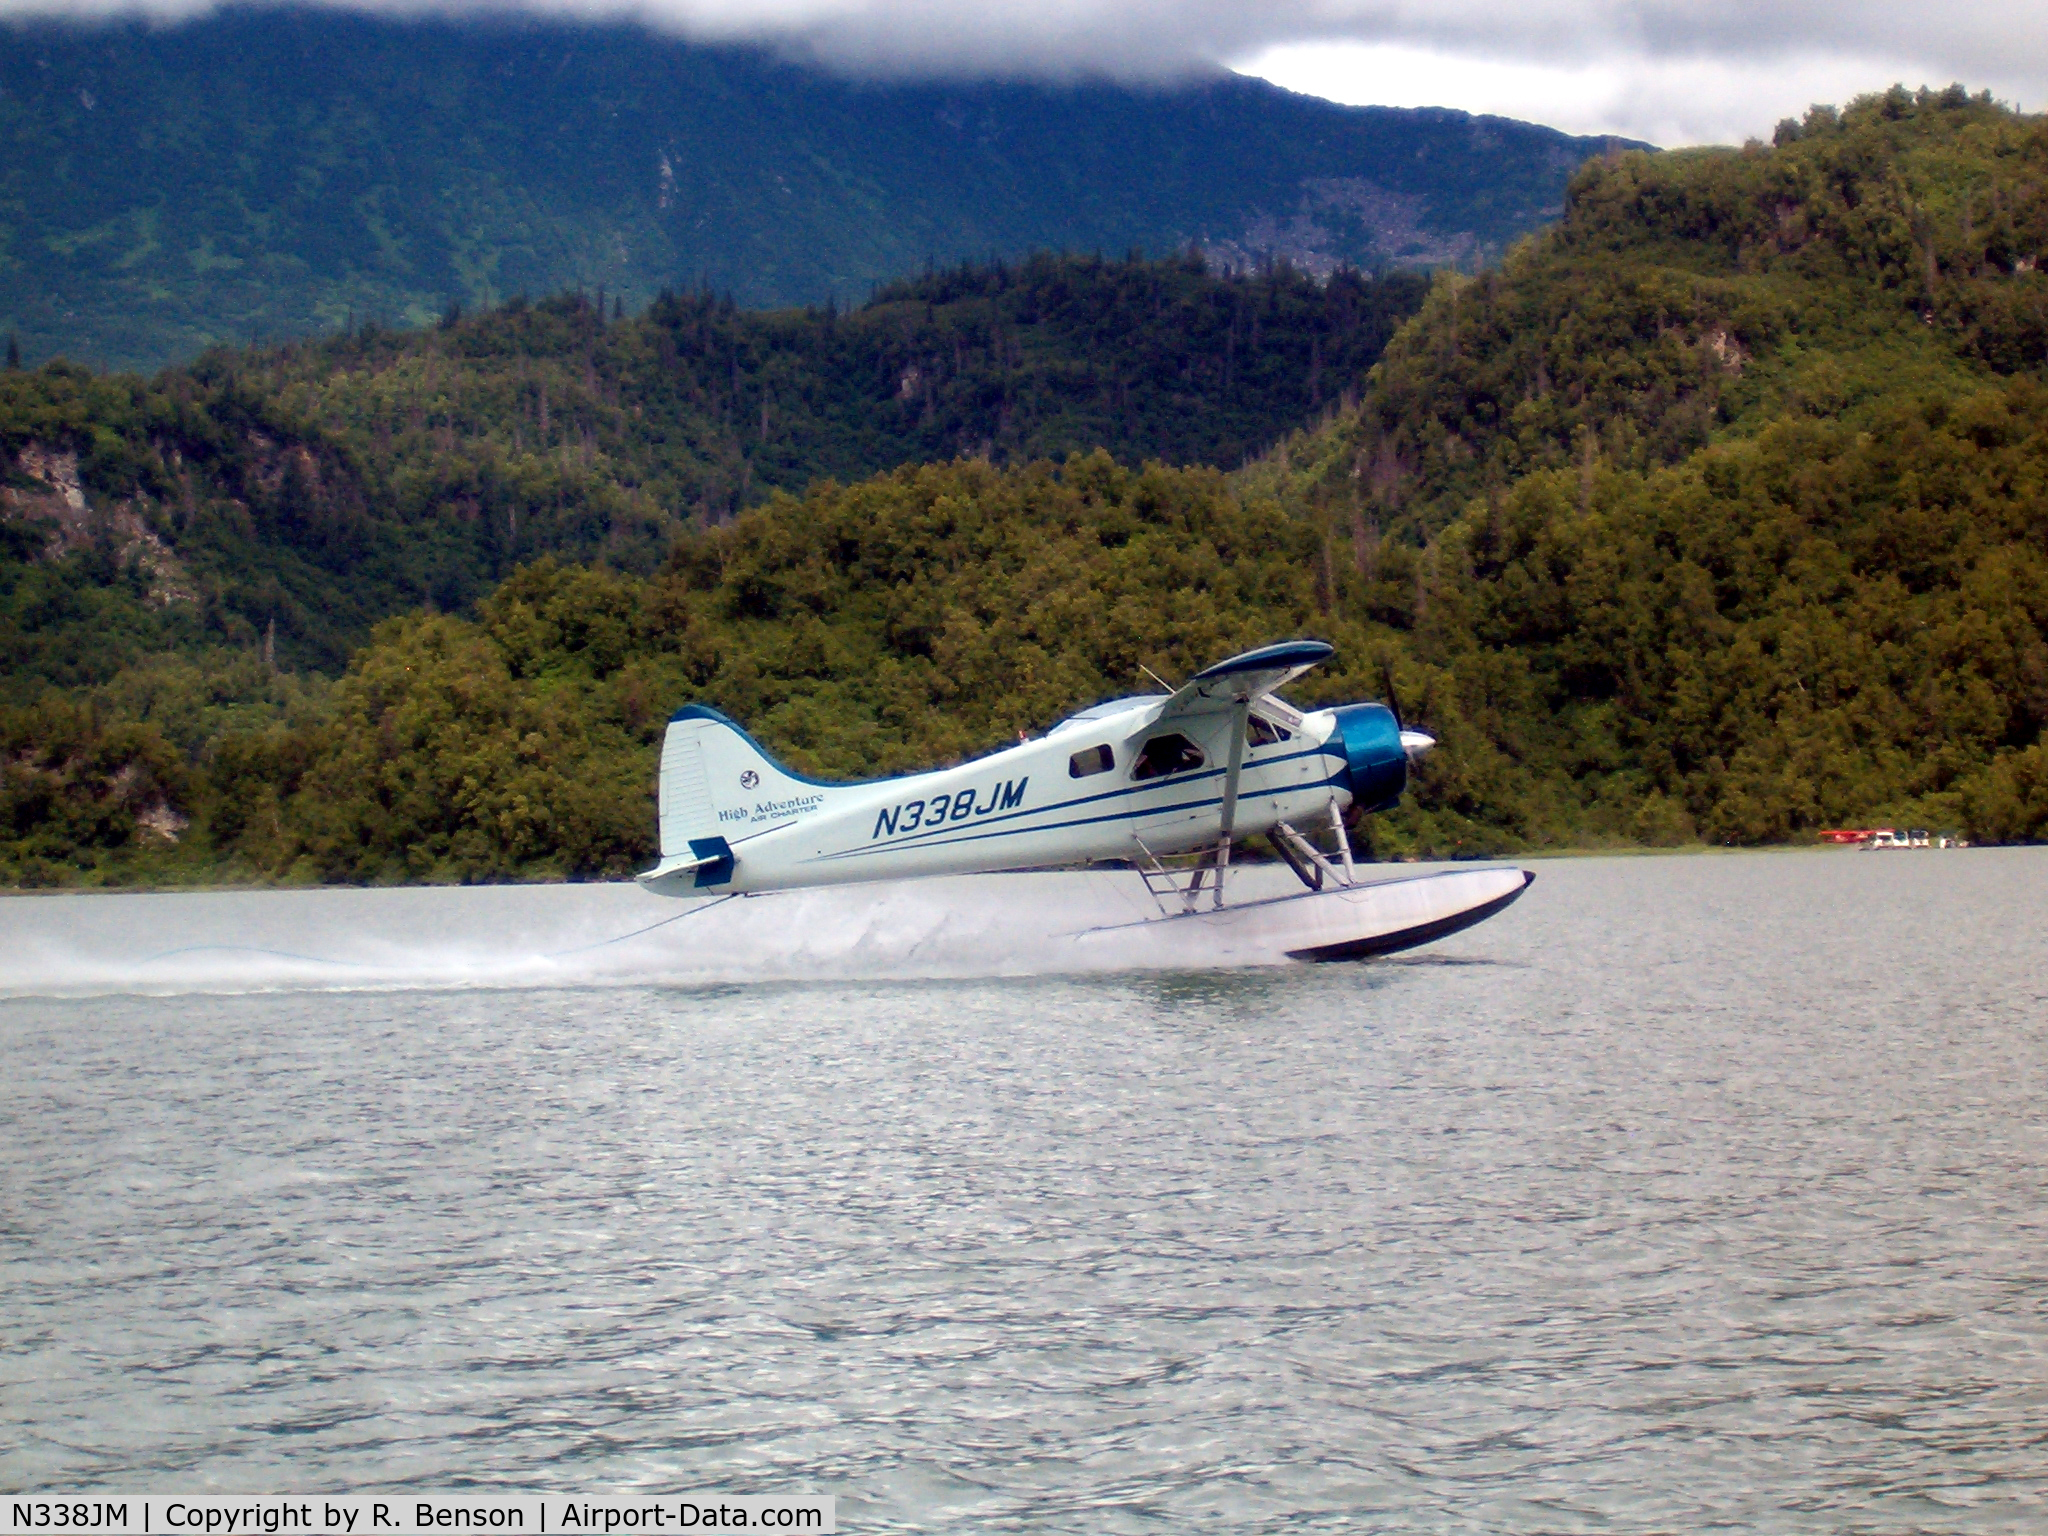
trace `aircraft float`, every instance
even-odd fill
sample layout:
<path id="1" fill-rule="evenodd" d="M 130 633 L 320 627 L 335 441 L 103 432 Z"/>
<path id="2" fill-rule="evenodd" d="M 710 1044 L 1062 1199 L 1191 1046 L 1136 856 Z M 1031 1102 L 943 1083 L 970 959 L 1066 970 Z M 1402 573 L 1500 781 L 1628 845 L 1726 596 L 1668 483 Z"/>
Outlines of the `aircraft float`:
<path id="1" fill-rule="evenodd" d="M 1135 867 L 1159 906 L 1158 922 L 1197 924 L 1278 943 L 1293 959 L 1362 959 L 1414 947 L 1472 926 L 1511 905 L 1535 878 L 1524 869 L 1496 867 L 1367 879 L 1353 859 L 1344 813 L 1385 811 L 1399 801 L 1412 763 L 1436 744 L 1379 702 L 1297 711 L 1276 692 L 1335 653 L 1325 642 L 1294 639 L 1220 661 L 1169 693 L 1115 699 L 1069 716 L 1042 736 L 947 769 L 867 782 L 821 783 L 780 767 L 736 722 L 701 704 L 678 709 L 666 729 L 659 771 L 660 863 L 637 878 L 647 890 L 669 896 L 741 895 L 862 882 L 1117 862 Z M 1288 896 L 1226 902 L 1233 849 L 1262 833 L 1305 888 Z M 1114 944 L 1117 928 L 1083 935 Z"/>

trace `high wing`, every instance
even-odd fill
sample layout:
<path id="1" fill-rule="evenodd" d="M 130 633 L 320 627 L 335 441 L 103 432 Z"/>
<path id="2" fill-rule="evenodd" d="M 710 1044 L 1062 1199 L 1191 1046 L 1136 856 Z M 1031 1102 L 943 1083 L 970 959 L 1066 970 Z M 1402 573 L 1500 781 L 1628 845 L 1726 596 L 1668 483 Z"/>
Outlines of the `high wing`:
<path id="1" fill-rule="evenodd" d="M 1147 722 L 1146 730 L 1155 730 L 1169 722 L 1230 712 L 1283 686 L 1334 655 L 1334 647 L 1322 641 L 1297 640 L 1266 646 L 1228 659 L 1203 670 L 1164 701 L 1157 715 Z"/>
<path id="2" fill-rule="evenodd" d="M 1334 655 L 1334 647 L 1322 641 L 1296 640 L 1263 647 L 1228 659 L 1203 670 L 1166 699 L 1144 729 L 1149 733 L 1178 722 L 1229 714 L 1235 718 L 1229 729 L 1229 753 L 1220 802 L 1215 902 L 1221 905 L 1223 877 L 1228 867 L 1245 752 L 1248 717 L 1252 703 Z"/>

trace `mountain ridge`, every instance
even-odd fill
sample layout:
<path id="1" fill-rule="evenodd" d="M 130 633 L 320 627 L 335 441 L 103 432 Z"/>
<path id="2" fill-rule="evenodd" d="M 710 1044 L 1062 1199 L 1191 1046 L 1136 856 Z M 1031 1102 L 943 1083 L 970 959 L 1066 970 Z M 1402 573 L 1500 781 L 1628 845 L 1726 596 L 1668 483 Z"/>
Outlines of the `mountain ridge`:
<path id="1" fill-rule="evenodd" d="M 58 353 L 99 366 L 156 368 L 217 344 L 336 332 L 359 320 L 419 326 L 456 303 L 470 308 L 582 286 L 644 306 L 661 288 L 726 290 L 748 308 L 850 302 L 920 266 L 1052 250 L 1176 254 L 1194 245 L 1242 266 L 1280 257 L 1313 269 L 1487 261 L 1557 212 L 1570 170 L 1612 142 L 1448 110 L 1342 107 L 1237 75 L 1171 87 L 848 81 L 743 48 L 695 46 L 623 25 L 577 26 L 528 20 L 400 22 L 335 12 L 231 9 L 168 28 L 16 21 L 0 27 L 0 330 L 16 331 L 31 363 Z"/>

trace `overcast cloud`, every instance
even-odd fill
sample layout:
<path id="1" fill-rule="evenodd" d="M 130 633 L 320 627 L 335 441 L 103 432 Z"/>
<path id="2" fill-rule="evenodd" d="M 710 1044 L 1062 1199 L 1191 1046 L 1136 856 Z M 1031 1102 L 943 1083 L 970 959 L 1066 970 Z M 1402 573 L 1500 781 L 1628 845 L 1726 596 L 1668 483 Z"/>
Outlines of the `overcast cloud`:
<path id="1" fill-rule="evenodd" d="M 1983 0 L 1971 7 L 1933 6 L 1922 0 L 1666 0 L 1628 5 L 1615 0 L 1138 0 L 518 0 L 345 0 L 360 9 L 398 13 L 524 11 L 558 17 L 629 17 L 698 40 L 758 41 L 844 70 L 902 76 L 962 74 L 1049 78 L 1103 75 L 1129 80 L 1166 79 L 1223 66 L 1267 77 L 1287 87 L 1348 102 L 1444 106 L 1523 117 L 1578 132 L 1611 132 L 1669 145 L 1767 135 L 1778 118 L 1897 82 L 1940 85 L 1957 80 L 2036 110 L 2048 96 L 2048 36 L 2041 0 Z M 204 0 L 0 0 L 0 15 L 192 15 L 209 8 Z"/>

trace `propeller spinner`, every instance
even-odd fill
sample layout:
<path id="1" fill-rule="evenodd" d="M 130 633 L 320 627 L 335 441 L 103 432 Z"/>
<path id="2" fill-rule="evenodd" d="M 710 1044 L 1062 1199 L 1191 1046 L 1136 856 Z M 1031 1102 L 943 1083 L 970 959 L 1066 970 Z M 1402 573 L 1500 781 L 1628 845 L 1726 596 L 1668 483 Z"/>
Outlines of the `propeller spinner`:
<path id="1" fill-rule="evenodd" d="M 1387 704 L 1393 716 L 1401 749 L 1410 763 L 1417 762 L 1437 744 L 1436 739 L 1425 732 L 1407 728 L 1399 701 L 1390 664 L 1382 654 L 1381 667 Z"/>

